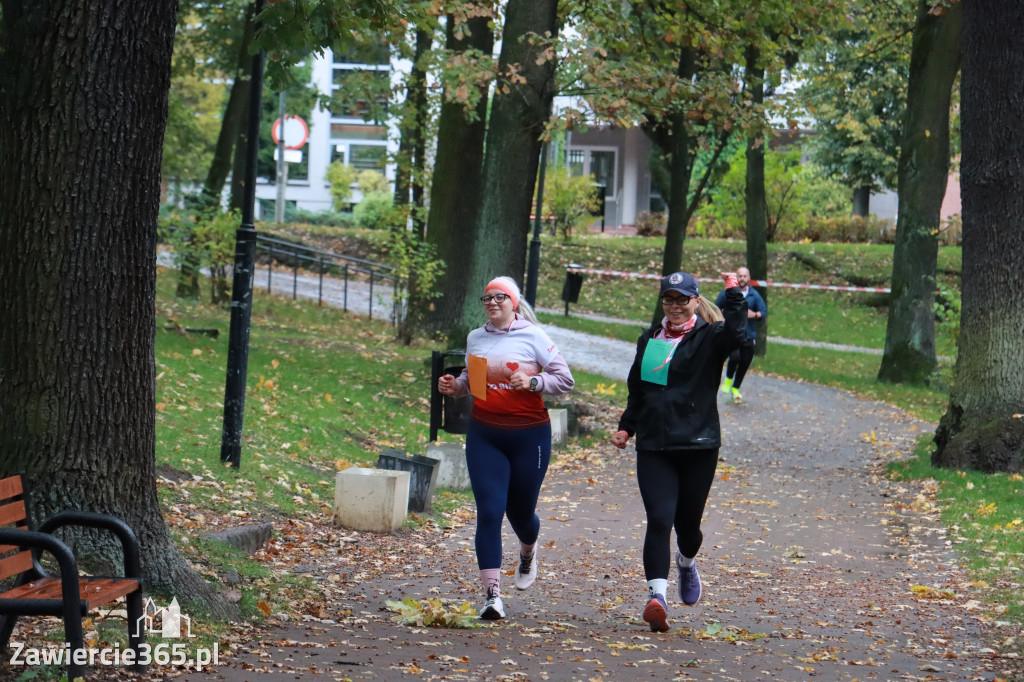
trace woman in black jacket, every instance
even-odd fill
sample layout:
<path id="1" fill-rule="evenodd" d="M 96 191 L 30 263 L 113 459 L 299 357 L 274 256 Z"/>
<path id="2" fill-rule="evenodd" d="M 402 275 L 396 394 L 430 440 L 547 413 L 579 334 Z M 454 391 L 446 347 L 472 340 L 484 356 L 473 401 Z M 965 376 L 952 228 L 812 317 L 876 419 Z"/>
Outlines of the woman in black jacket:
<path id="1" fill-rule="evenodd" d="M 666 594 L 670 559 L 670 536 L 674 525 L 677 537 L 676 563 L 679 570 L 679 593 L 682 603 L 693 606 L 701 598 L 702 584 L 694 561 L 703 539 L 699 524 L 714 477 L 720 445 L 720 428 L 716 395 L 723 365 L 730 352 L 745 342 L 747 303 L 737 286 L 735 273 L 723 273 L 726 295 L 722 311 L 699 295 L 699 284 L 693 276 L 682 272 L 667 276 L 661 281 L 660 299 L 665 315 L 661 322 L 644 331 L 638 341 L 635 359 L 629 374 L 627 405 L 611 442 L 623 449 L 631 436 L 636 436 L 638 483 L 648 519 L 643 555 L 649 597 L 642 616 L 654 632 L 668 631 Z"/>

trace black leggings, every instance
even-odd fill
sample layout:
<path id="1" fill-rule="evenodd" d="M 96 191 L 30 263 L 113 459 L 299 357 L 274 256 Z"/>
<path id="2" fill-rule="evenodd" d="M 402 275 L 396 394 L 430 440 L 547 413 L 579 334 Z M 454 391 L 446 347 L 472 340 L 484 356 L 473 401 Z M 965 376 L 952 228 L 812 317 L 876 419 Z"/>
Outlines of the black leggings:
<path id="1" fill-rule="evenodd" d="M 718 458 L 718 449 L 707 450 L 662 452 L 656 451 L 637 451 L 637 478 L 647 517 L 647 527 L 643 551 L 643 560 L 646 580 L 667 579 L 670 565 L 670 531 L 675 526 L 679 551 L 686 557 L 695 557 L 701 545 L 703 537 L 700 526 L 704 508 L 714 479 Z"/>
<path id="2" fill-rule="evenodd" d="M 749 339 L 741 346 L 732 352 L 729 356 L 726 369 L 726 374 L 727 378 L 733 378 L 732 387 L 739 389 L 754 356 L 755 350 L 755 339 Z"/>

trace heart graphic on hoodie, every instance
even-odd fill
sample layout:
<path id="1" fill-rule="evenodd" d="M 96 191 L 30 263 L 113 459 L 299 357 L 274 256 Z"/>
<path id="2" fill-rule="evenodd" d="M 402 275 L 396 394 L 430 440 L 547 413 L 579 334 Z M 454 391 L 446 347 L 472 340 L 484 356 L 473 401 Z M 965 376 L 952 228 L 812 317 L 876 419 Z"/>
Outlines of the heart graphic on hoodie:
<path id="1" fill-rule="evenodd" d="M 511 362 L 507 362 L 506 365 L 507 368 L 512 371 L 516 371 L 519 367 L 518 363 Z"/>

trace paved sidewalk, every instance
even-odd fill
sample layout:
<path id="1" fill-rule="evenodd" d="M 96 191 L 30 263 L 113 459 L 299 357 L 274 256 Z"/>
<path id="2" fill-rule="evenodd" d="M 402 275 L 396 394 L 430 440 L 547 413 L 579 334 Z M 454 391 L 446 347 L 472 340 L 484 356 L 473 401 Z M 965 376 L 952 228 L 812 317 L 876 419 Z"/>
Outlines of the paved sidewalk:
<path id="1" fill-rule="evenodd" d="M 506 523 L 504 587 L 508 620 L 474 629 L 419 628 L 395 624 L 387 600 L 439 598 L 447 605 L 481 604 L 474 553 L 472 508 L 455 515 L 446 526 L 429 525 L 388 536 L 333 529 L 326 520 L 309 528 L 282 526 L 260 556 L 317 580 L 321 594 L 273 618 L 264 630 L 225 642 L 226 661 L 211 672 L 181 674 L 183 680 L 259 681 L 310 680 L 851 680 L 992 680 L 1020 675 L 1018 664 L 987 647 L 999 634 L 958 565 L 925 483 L 899 487 L 884 478 L 883 463 L 911 449 L 916 438 L 934 428 L 887 406 L 822 386 L 749 374 L 742 405 L 720 399 L 724 441 L 718 475 L 705 516 L 705 543 L 698 560 L 705 583 L 704 600 L 690 609 L 674 598 L 675 570 L 670 577 L 670 633 L 652 634 L 639 618 L 644 601 L 641 548 L 645 520 L 634 477 L 632 453 L 603 444 L 560 452 L 544 485 L 538 511 L 542 522 L 539 583 L 523 594 L 512 588 L 514 538 Z M 546 327 L 572 366 L 623 380 L 632 360 L 633 344 Z M 594 428 L 611 429 L 617 414 L 592 417 Z"/>
<path id="2" fill-rule="evenodd" d="M 751 375 L 748 404 L 721 403 L 725 443 L 705 522 L 706 541 L 698 560 L 706 591 L 700 604 L 688 609 L 670 592 L 670 633 L 652 634 L 638 618 L 645 598 L 640 553 L 645 518 L 634 482 L 632 454 L 605 445 L 561 453 L 544 486 L 539 507 L 541 521 L 540 578 L 532 590 L 518 594 L 511 585 L 514 549 L 512 532 L 505 526 L 505 621 L 466 631 L 395 625 L 385 601 L 405 597 L 438 598 L 450 605 L 481 602 L 474 557 L 472 514 L 454 519 L 451 528 L 428 527 L 387 537 L 332 530 L 326 548 L 295 547 L 296 562 L 322 585 L 323 594 L 316 604 L 295 604 L 299 616 L 277 620 L 261 640 L 237 643 L 227 663 L 211 673 L 183 675 L 186 680 L 718 680 L 994 680 L 1013 663 L 986 649 L 982 610 L 960 569 L 924 489 L 898 487 L 885 480 L 880 465 L 896 451 L 907 451 L 921 430 L 931 429 L 884 405 L 808 384 Z M 268 550 L 278 552 L 295 540 L 285 528 Z"/>

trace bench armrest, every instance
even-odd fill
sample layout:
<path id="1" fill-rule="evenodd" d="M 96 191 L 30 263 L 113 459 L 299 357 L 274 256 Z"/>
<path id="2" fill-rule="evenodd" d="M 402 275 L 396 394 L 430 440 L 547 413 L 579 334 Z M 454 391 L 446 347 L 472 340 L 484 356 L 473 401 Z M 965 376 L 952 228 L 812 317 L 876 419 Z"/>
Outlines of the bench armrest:
<path id="1" fill-rule="evenodd" d="M 124 554 L 124 563 L 125 577 L 137 580 L 141 583 L 142 577 L 139 544 L 135 533 L 126 523 L 115 517 L 95 512 L 85 511 L 70 510 L 57 513 L 46 519 L 38 528 L 39 533 L 48 534 L 61 527 L 74 525 L 108 530 L 117 536 L 121 543 Z"/>
<path id="2" fill-rule="evenodd" d="M 78 582 L 79 575 L 76 561 L 72 552 L 68 546 L 58 538 L 44 532 L 18 529 L 0 529 L 0 543 L 29 548 L 33 552 L 35 571 L 42 577 L 52 577 L 39 566 L 38 556 L 41 551 L 48 551 L 56 560 L 61 571 L 62 594 L 77 601 L 79 597 Z"/>

